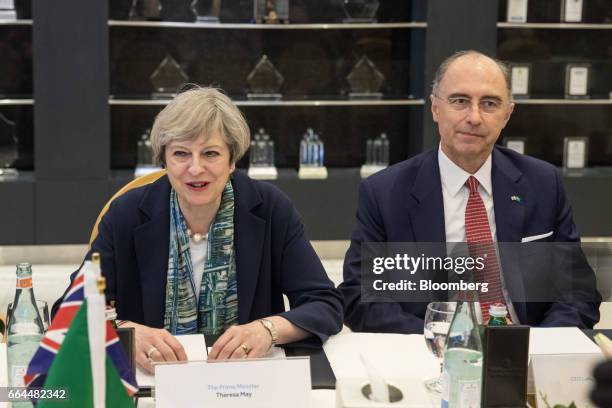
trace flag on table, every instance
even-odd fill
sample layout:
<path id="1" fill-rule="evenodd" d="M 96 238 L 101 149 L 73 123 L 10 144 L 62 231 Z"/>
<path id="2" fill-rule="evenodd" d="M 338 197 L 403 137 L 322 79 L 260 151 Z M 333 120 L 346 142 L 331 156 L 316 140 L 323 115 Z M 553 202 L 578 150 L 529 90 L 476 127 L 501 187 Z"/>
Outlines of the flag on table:
<path id="1" fill-rule="evenodd" d="M 85 379 L 88 374 L 91 379 L 91 365 L 87 318 L 87 303 L 84 299 L 85 273 L 88 268 L 87 262 L 75 278 L 47 332 L 41 342 L 39 348 L 30 362 L 24 381 L 27 387 L 51 387 L 51 383 L 62 388 L 61 384 L 69 384 L 71 376 L 78 380 L 78 387 L 69 389 L 70 400 L 73 401 L 72 394 L 80 394 L 80 389 L 90 389 L 92 381 L 85 385 Z M 129 397 L 139 390 L 134 375 L 128 365 L 126 357 L 115 331 L 109 321 L 105 321 L 106 347 L 107 407 L 117 407 L 134 406 Z M 108 393 L 120 395 L 129 401 L 130 405 L 121 405 L 113 400 L 115 396 Z M 122 385 L 121 390 L 114 389 L 114 377 Z M 87 405 L 73 405 L 80 407 L 93 406 L 93 402 Z M 72 405 L 60 405 L 66 408 Z M 43 406 L 42 400 L 38 406 Z M 93 399 L 93 394 L 88 398 Z"/>

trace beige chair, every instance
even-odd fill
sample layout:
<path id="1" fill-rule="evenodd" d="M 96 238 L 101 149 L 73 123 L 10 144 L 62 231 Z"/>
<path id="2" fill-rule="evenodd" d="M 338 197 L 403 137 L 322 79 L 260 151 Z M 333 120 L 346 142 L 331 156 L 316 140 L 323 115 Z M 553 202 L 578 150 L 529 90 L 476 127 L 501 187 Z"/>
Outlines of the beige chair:
<path id="1" fill-rule="evenodd" d="M 113 201 L 114 200 L 126 192 L 132 189 L 149 184 L 154 182 L 166 174 L 166 170 L 161 170 L 139 177 L 131 181 L 125 185 L 109 199 L 99 214 L 96 220 L 90 236 L 89 243 L 90 246 L 96 238 L 98 234 L 98 227 L 99 223 Z"/>

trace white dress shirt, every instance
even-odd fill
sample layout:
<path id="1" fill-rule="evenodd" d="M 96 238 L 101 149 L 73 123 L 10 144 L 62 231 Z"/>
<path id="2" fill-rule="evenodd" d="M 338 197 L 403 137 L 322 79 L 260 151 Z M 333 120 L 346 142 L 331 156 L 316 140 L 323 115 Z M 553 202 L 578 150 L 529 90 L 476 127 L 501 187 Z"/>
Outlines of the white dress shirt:
<path id="1" fill-rule="evenodd" d="M 491 171 L 492 167 L 492 158 L 490 154 L 485 162 L 475 174 L 470 174 L 450 160 L 442 150 L 440 145 L 438 152 L 438 160 L 441 180 L 443 199 L 446 243 L 466 242 L 465 223 L 465 213 L 469 195 L 469 189 L 465 184 L 470 176 L 474 176 L 479 182 L 478 190 L 483 201 L 486 210 L 493 241 L 497 243 Z M 519 323 L 518 319 L 509 298 L 502 274 L 501 278 L 502 290 L 507 306 L 510 317 L 514 323 Z M 447 245 L 447 252 L 452 253 L 452 245 Z M 480 316 L 480 308 L 476 306 L 476 312 Z"/>
<path id="2" fill-rule="evenodd" d="M 194 290 L 196 298 L 196 304 L 199 304 L 199 299 L 201 283 L 203 278 L 204 265 L 208 257 L 207 255 L 208 247 L 208 239 L 206 238 L 199 242 L 200 243 L 195 243 L 191 238 L 189 241 L 190 253 L 192 264 L 193 277 Z"/>

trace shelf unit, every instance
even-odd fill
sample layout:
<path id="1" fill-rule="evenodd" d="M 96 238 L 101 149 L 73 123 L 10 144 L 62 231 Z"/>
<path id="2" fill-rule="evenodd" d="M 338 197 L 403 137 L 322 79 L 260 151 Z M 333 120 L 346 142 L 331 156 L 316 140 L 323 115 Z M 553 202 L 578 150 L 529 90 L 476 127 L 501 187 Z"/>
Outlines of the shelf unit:
<path id="1" fill-rule="evenodd" d="M 115 167 L 113 121 L 119 119 L 127 134 L 133 134 L 131 125 L 151 124 L 154 116 L 168 101 L 147 99 L 146 92 L 117 93 L 111 67 L 113 59 L 111 38 L 113 32 L 139 32 L 145 37 L 157 32 L 154 45 L 178 32 L 187 40 L 172 46 L 186 47 L 201 35 L 221 36 L 241 34 L 268 41 L 283 37 L 336 36 L 365 38 L 383 32 L 392 33 L 391 40 L 409 37 L 406 48 L 397 51 L 393 58 L 406 58 L 410 61 L 399 74 L 411 79 L 410 85 L 399 91 L 395 89 L 382 101 L 351 101 L 339 92 L 315 92 L 307 99 L 295 92 L 284 94 L 283 101 L 250 101 L 240 92 L 230 93 L 250 121 L 272 126 L 285 122 L 294 124 L 296 135 L 285 135 L 290 139 L 284 153 L 297 155 L 295 139 L 303 133 L 308 118 L 322 112 L 331 119 L 325 119 L 342 131 L 325 142 L 330 160 L 341 161 L 353 149 L 360 153 L 364 150 L 360 138 L 377 127 L 396 126 L 397 143 L 391 146 L 397 161 L 437 145 L 439 138 L 429 110 L 429 87 L 438 64 L 447 56 L 458 49 L 475 49 L 494 55 L 497 49 L 497 37 L 500 32 L 521 32 L 522 28 L 553 31 L 558 34 L 577 29 L 577 24 L 564 30 L 556 24 L 539 28 L 526 26 L 510 27 L 498 22 L 498 0 L 409 0 L 414 14 L 403 22 L 381 20 L 376 24 L 305 23 L 280 25 L 254 25 L 239 21 L 217 24 L 119 21 L 110 18 L 108 2 L 88 2 L 31 0 L 36 22 L 27 19 L 0 23 L 0 29 L 32 30 L 33 82 L 37 84 L 32 95 L 8 96 L 0 100 L 0 108 L 29 110 L 34 128 L 34 171 L 23 171 L 16 180 L 0 182 L 0 194 L 11 199 L 0 200 L 0 244 L 58 244 L 87 242 L 92 222 L 109 196 L 132 177 L 132 170 Z M 293 165 L 279 169 L 279 179 L 273 182 L 289 195 L 302 215 L 310 239 L 349 239 L 352 230 L 359 182 L 358 155 L 346 167 L 329 166 L 329 178 L 325 180 L 299 180 Z M 608 236 L 612 234 L 612 222 L 607 215 L 606 203 L 612 201 L 609 168 L 563 173 L 582 236 Z M 572 112 L 586 110 L 609 112 L 611 102 L 606 99 L 562 100 L 552 94 L 517 101 L 517 109 L 537 112 L 534 122 L 548 122 L 541 112 L 555 112 L 569 121 Z M 598 25 L 579 28 L 608 36 L 609 28 Z M 150 64 L 154 66 L 161 61 L 152 53 Z M 155 47 L 144 46 L 135 50 L 155 51 Z M 120 136 L 121 143 L 132 146 L 133 142 Z M 296 117 L 281 118 L 292 111 Z"/>

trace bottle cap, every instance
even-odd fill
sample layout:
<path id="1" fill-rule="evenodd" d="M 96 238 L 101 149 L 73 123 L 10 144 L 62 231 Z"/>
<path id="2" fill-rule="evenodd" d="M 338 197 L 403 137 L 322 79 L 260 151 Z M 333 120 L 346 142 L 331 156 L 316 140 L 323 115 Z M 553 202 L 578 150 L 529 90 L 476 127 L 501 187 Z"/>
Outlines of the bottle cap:
<path id="1" fill-rule="evenodd" d="M 507 308 L 505 304 L 501 303 L 495 303 L 490 306 L 489 310 L 489 314 L 494 317 L 506 317 L 507 313 Z"/>

